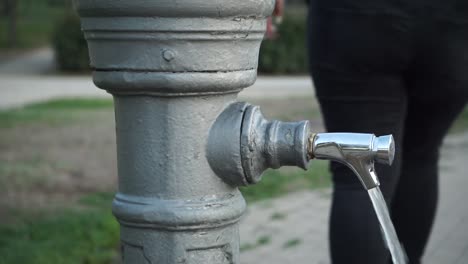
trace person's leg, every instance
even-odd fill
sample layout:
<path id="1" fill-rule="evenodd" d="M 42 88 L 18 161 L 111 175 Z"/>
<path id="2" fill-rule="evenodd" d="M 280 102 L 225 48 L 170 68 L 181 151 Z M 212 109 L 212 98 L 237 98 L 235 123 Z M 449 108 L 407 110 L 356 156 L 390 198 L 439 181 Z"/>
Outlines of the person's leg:
<path id="1" fill-rule="evenodd" d="M 463 109 L 464 103 L 456 100 L 432 102 L 422 101 L 416 98 L 410 98 L 403 142 L 403 159 L 400 178 L 392 203 L 392 218 L 399 238 L 405 249 L 411 264 L 419 264 L 422 257 L 424 249 L 429 237 L 435 214 L 438 195 L 438 167 L 439 149 L 443 138 L 457 114 Z"/>
<path id="2" fill-rule="evenodd" d="M 331 169 L 334 185 L 330 218 L 330 246 L 332 262 L 336 264 L 345 263 L 366 263 L 373 264 L 386 263 L 389 259 L 389 253 L 383 241 L 378 221 L 367 193 L 358 179 L 350 169 L 343 165 L 336 163 L 331 163 Z M 395 136 L 396 145 L 400 147 L 405 111 L 405 101 L 404 96 L 402 92 L 401 97 L 385 98 L 368 97 L 364 94 L 358 94 L 354 97 L 341 98 L 325 97 L 319 98 L 326 127 L 328 132 L 345 132 L 374 133 L 378 135 L 391 134 Z M 343 80 L 341 74 L 322 73 L 318 70 L 313 72 L 315 85 L 322 87 L 341 86 L 350 89 L 359 89 L 363 86 L 372 87 L 376 85 L 383 85 L 394 90 L 401 90 L 400 83 L 391 81 L 386 83 L 382 80 L 373 82 L 368 80 L 359 81 L 353 84 Z M 387 201 L 390 199 L 398 179 L 401 152 L 398 148 L 393 166 L 377 166 L 376 170 L 381 183 L 381 188 Z"/>
<path id="3" fill-rule="evenodd" d="M 408 60 L 407 54 L 410 44 L 406 21 L 386 16 L 364 15 L 345 12 L 322 11 L 316 8 L 315 1 L 311 1 L 311 13 L 309 19 L 309 51 L 311 71 L 326 127 L 328 132 L 345 132 L 374 133 L 378 135 L 393 134 L 396 140 L 397 150 L 394 166 L 377 166 L 377 171 L 386 201 L 390 201 L 399 176 L 399 165 L 401 158 L 400 146 L 402 140 L 403 122 L 406 112 L 406 90 L 402 74 Z M 332 206 L 330 217 L 330 246 L 332 263 L 386 264 L 391 257 L 384 243 L 378 221 L 367 193 L 354 173 L 343 165 L 331 163 L 334 184 Z"/>
<path id="4" fill-rule="evenodd" d="M 438 168 L 439 150 L 443 139 L 456 116 L 463 110 L 468 98 L 468 27 L 460 25 L 435 23 L 421 26 L 428 31 L 420 37 L 419 53 L 408 77 L 407 87 L 409 91 L 407 116 L 404 135 L 402 172 L 392 205 L 392 217 L 399 237 L 407 253 L 411 264 L 416 264 L 420 263 L 429 237 L 435 214 L 438 194 Z"/>

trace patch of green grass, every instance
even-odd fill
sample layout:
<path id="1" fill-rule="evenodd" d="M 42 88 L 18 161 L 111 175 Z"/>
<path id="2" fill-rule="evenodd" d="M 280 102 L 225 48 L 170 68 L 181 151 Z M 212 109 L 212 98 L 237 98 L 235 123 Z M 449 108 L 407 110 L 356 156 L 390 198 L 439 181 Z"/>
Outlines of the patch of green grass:
<path id="1" fill-rule="evenodd" d="M 266 245 L 270 243 L 271 243 L 271 237 L 267 235 L 266 235 L 259 237 L 254 244 L 250 243 L 246 243 L 241 245 L 240 247 L 240 251 L 242 252 L 252 250 L 260 246 Z"/>
<path id="2" fill-rule="evenodd" d="M 114 196 L 114 193 L 106 192 L 99 192 L 91 195 L 88 195 L 80 199 L 79 202 L 84 205 L 89 206 L 103 208 L 110 208 L 111 206 L 112 200 Z"/>
<path id="3" fill-rule="evenodd" d="M 240 247 L 240 252 L 243 252 L 251 250 L 255 248 L 256 246 L 254 244 L 248 243 L 244 243 L 246 244 L 242 244 Z"/>
<path id="4" fill-rule="evenodd" d="M 450 130 L 450 133 L 455 133 L 462 132 L 468 130 L 468 106 L 467 106 L 458 117 L 457 119 L 452 126 Z"/>
<path id="5" fill-rule="evenodd" d="M 0 160 L 0 191 L 3 191 L 20 188 L 20 189 L 34 186 L 36 188 L 46 183 L 49 179 L 48 177 L 51 170 L 51 165 L 42 160 L 38 158 L 38 159 L 29 160 L 25 161 L 4 161 Z"/>
<path id="6" fill-rule="evenodd" d="M 269 170 L 264 173 L 260 182 L 256 185 L 240 188 L 247 202 L 252 202 L 277 197 L 289 192 L 307 189 L 311 189 L 327 187 L 331 186 L 331 181 L 330 174 L 328 170 L 328 161 L 313 160 L 308 171 L 303 171 L 299 169 L 291 168 L 287 168 L 276 170 Z"/>
<path id="7" fill-rule="evenodd" d="M 287 215 L 283 213 L 277 212 L 276 212 L 272 214 L 270 218 L 272 220 L 281 220 L 285 219 Z"/>
<path id="8" fill-rule="evenodd" d="M 0 264 L 28 263 L 43 264 L 76 263 L 103 264 L 112 263 L 118 257 L 119 235 L 119 227 L 110 210 L 113 194 L 104 192 L 89 195 L 82 198 L 78 201 L 85 208 L 77 209 L 69 209 L 34 217 L 20 213 L 14 225 L 8 225 L 0 226 Z M 326 171 L 326 162 L 314 162 L 309 173 L 294 170 L 270 171 L 266 173 L 262 182 L 255 187 L 250 187 L 243 190 L 249 202 L 278 196 L 287 192 L 307 188 L 329 186 L 329 177 Z M 257 247 L 271 243 L 271 236 L 261 236 L 252 244 L 245 244 L 241 246 L 241 251 L 251 250 Z M 275 218 L 283 217 L 276 214 Z M 289 242 L 293 244 L 298 242 Z"/>
<path id="9" fill-rule="evenodd" d="M 297 246 L 302 243 L 302 240 L 298 238 L 293 238 L 295 239 L 291 239 L 284 243 L 283 247 L 284 249 L 291 248 Z"/>
<path id="10" fill-rule="evenodd" d="M 47 101 L 47 102 L 32 104 L 27 107 L 28 108 L 36 110 L 75 110 L 79 109 L 84 110 L 106 108 L 111 108 L 113 105 L 113 101 L 110 99 L 85 98 L 76 98 L 74 99 L 60 99 Z"/>
<path id="11" fill-rule="evenodd" d="M 257 245 L 266 245 L 270 243 L 271 242 L 271 238 L 272 237 L 268 236 L 264 235 L 266 236 L 262 236 L 257 239 Z"/>
<path id="12" fill-rule="evenodd" d="M 110 196 L 98 194 L 83 198 L 88 208 L 79 210 L 65 210 L 44 216 L 34 217 L 21 215 L 15 225 L 0 226 L 0 263 L 5 264 L 29 263 L 42 264 L 61 264 L 65 263 L 76 264 L 86 263 L 91 264 L 103 264 L 112 263 L 118 255 L 119 237 L 119 227 L 110 210 Z"/>
<path id="13" fill-rule="evenodd" d="M 33 122 L 45 122 L 52 125 L 66 121 L 74 120 L 84 113 L 89 115 L 89 110 L 112 108 L 113 104 L 112 100 L 108 99 L 97 99 L 78 98 L 74 99 L 61 99 L 53 100 L 41 103 L 32 104 L 21 108 L 0 111 L 0 128 L 12 127 L 17 125 L 30 123 Z"/>

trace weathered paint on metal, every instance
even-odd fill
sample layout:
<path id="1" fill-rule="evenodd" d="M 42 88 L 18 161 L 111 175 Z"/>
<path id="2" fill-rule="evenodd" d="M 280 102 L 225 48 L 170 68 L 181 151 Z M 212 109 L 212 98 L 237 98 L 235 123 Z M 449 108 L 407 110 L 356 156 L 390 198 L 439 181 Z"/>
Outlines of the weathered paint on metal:
<path id="1" fill-rule="evenodd" d="M 275 0 L 74 0 L 88 44 L 95 85 L 114 95 L 116 125 L 119 189 L 113 203 L 113 212 L 121 226 L 123 264 L 239 264 L 239 220 L 247 206 L 237 187 L 258 182 L 265 168 L 277 168 L 284 165 L 294 165 L 304 168 L 311 157 L 339 158 L 330 154 L 330 146 L 336 147 L 341 138 L 321 143 L 322 134 L 311 137 L 308 122 L 287 123 L 265 120 L 258 107 L 236 102 L 237 93 L 256 81 L 259 48 L 266 28 L 266 18 L 273 10 Z M 379 161 L 391 161 L 391 142 L 384 138 L 368 151 Z M 351 143 L 342 146 L 355 153 Z M 346 135 L 345 143 L 356 135 Z M 362 156 L 360 152 L 352 157 Z"/>
<path id="2" fill-rule="evenodd" d="M 205 150 L 208 139 L 208 131 L 221 111 L 235 100 L 235 94 L 213 96 L 171 97 L 114 95 L 115 105 L 118 160 L 119 184 L 119 192 L 114 199 L 113 210 L 122 227 L 121 237 L 124 263 L 239 263 L 238 221 L 245 209 L 245 201 L 237 189 L 225 182 L 214 173 L 208 163 Z M 144 259 L 148 262 L 139 262 Z"/>
<path id="3" fill-rule="evenodd" d="M 113 203 L 113 212 L 121 226 L 123 263 L 128 264 L 184 263 L 199 264 L 239 263 L 239 244 L 238 221 L 245 209 L 245 201 L 236 186 L 224 180 L 214 172 L 207 159 L 207 145 L 211 128 L 220 114 L 236 101 L 236 93 L 255 82 L 259 50 L 266 24 L 266 18 L 273 10 L 274 0 L 243 0 L 239 1 L 223 0 L 210 1 L 202 0 L 98 0 L 75 0 L 74 4 L 81 18 L 81 25 L 88 43 L 94 82 L 99 87 L 106 90 L 114 95 L 116 124 L 119 189 Z"/>
<path id="4" fill-rule="evenodd" d="M 260 181 L 262 173 L 269 168 L 278 168 L 282 166 L 296 166 L 306 169 L 309 158 L 308 147 L 310 134 L 309 121 L 293 122 L 270 121 L 265 119 L 258 106 L 250 105 L 246 103 L 233 103 L 219 116 L 211 129 L 208 145 L 208 161 L 215 172 L 226 181 L 235 186 L 254 184 Z"/>
<path id="5" fill-rule="evenodd" d="M 241 150 L 242 162 L 246 178 L 250 184 L 257 183 L 261 178 L 262 173 L 268 168 L 272 168 L 276 169 L 282 166 L 297 166 L 306 169 L 309 161 L 308 156 L 308 139 L 311 135 L 309 123 L 308 121 L 293 122 L 269 121 L 265 119 L 258 106 L 251 106 L 245 111 L 241 135 Z"/>
<path id="6" fill-rule="evenodd" d="M 87 40 L 90 54 L 91 64 L 94 69 L 94 81 L 97 86 L 115 94 L 145 94 L 161 96 L 170 96 L 233 93 L 251 85 L 255 82 L 260 44 L 263 38 L 266 26 L 266 18 L 273 10 L 274 0 L 243 0 L 239 1 L 223 0 L 210 1 L 202 0 L 119 0 L 74 0 L 75 7 L 80 15 L 82 27 Z"/>

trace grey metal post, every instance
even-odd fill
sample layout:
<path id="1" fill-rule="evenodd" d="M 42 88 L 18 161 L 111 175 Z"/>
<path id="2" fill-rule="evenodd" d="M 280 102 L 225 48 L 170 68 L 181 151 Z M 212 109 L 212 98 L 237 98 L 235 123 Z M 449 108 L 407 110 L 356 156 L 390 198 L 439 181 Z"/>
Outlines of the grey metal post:
<path id="1" fill-rule="evenodd" d="M 266 26 L 266 18 L 273 10 L 274 0 L 74 0 L 75 6 L 81 17 L 82 28 L 87 39 L 95 84 L 114 95 L 117 140 L 119 189 L 113 203 L 113 212 L 120 224 L 123 259 L 124 264 L 212 264 L 239 264 L 239 243 L 238 222 L 246 207 L 245 202 L 237 187 L 257 183 L 265 169 L 289 165 L 305 168 L 312 157 L 340 160 L 358 172 L 370 172 L 360 176 L 366 187 L 372 188 L 379 185 L 372 173 L 373 160 L 391 162 L 393 141 L 386 137 L 377 139 L 372 135 L 342 135 L 312 134 L 307 121 L 292 123 L 265 120 L 258 107 L 236 101 L 237 92 L 255 83 L 259 48 Z"/>
<path id="2" fill-rule="evenodd" d="M 87 39 L 95 85 L 114 95 L 117 140 L 119 188 L 113 204 L 113 211 L 121 226 L 123 262 L 127 264 L 200 263 L 206 264 L 239 263 L 239 246 L 238 221 L 245 208 L 245 202 L 236 186 L 221 179 L 210 166 L 207 157 L 207 145 L 210 129 L 221 112 L 236 100 L 237 92 L 255 82 L 259 48 L 265 29 L 265 19 L 272 11 L 275 0 L 126 0 L 75 0 L 74 4 L 81 18 L 82 29 Z"/>

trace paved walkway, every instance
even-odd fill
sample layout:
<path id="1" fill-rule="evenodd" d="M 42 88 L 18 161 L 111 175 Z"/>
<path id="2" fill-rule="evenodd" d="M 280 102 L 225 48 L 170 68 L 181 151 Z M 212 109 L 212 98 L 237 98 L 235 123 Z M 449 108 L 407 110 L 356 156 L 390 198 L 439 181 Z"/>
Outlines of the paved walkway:
<path id="1" fill-rule="evenodd" d="M 328 222 L 327 222 L 330 206 L 330 189 L 323 190 L 294 193 L 284 197 L 251 205 L 241 225 L 241 247 L 245 249 L 241 254 L 242 264 L 274 264 L 297 263 L 320 264 L 330 263 L 329 259 L 327 239 Z M 463 134 L 450 136 L 445 142 L 441 157 L 440 168 L 441 173 L 440 182 L 440 200 L 434 228 L 424 259 L 424 264 L 468 264 L 468 208 L 466 204 L 468 200 L 468 193 L 466 189 L 468 185 L 468 178 L 466 174 L 468 155 L 468 132 Z"/>
<path id="2" fill-rule="evenodd" d="M 24 53 L 24 54 L 5 59 L 4 61 L 0 60 L 0 73 L 3 74 L 28 75 L 49 74 L 48 73 L 54 72 L 56 68 L 53 51 L 49 46 L 44 48 L 37 49 Z"/>
<path id="3" fill-rule="evenodd" d="M 25 75 L 4 75 L 0 74 L 0 109 L 19 107 L 32 103 L 50 100 L 55 98 L 70 97 L 111 97 L 104 90 L 98 89 L 93 84 L 90 76 L 82 77 L 33 76 Z"/>
<path id="4" fill-rule="evenodd" d="M 63 76 L 4 74 L 0 73 L 0 109 L 19 107 L 30 103 L 43 101 L 55 98 L 66 97 L 111 97 L 105 91 L 97 88 L 92 82 L 91 76 Z M 251 87 L 245 89 L 240 95 L 240 99 L 251 98 L 282 98 L 302 96 L 314 96 L 311 80 L 306 76 L 299 77 L 259 77 L 256 83 Z"/>
<path id="5" fill-rule="evenodd" d="M 427 253 L 425 259 L 425 264 L 438 264 L 442 263 L 447 264 L 468 264 L 468 192 L 466 189 L 468 186 L 468 163 L 468 132 L 450 137 L 445 141 L 443 150 L 441 154 L 442 158 L 440 165 L 440 200 L 435 225 L 431 239 L 427 249 Z"/>
<path id="6" fill-rule="evenodd" d="M 44 48 L 26 54 L 7 61 L 0 62 L 0 109 L 19 107 L 30 103 L 43 101 L 55 98 L 66 97 L 109 97 L 111 96 L 101 89 L 96 88 L 92 82 L 90 75 L 74 76 L 63 76 L 52 75 L 55 68 L 53 53 L 50 48 Z M 314 90 L 309 76 L 285 77 L 272 77 L 260 76 L 254 85 L 244 90 L 240 95 L 240 99 L 251 98 L 282 98 L 302 96 L 314 96 Z"/>

